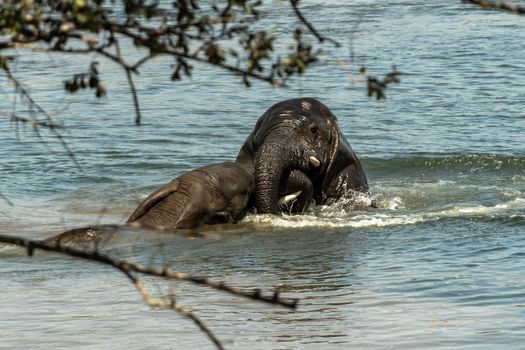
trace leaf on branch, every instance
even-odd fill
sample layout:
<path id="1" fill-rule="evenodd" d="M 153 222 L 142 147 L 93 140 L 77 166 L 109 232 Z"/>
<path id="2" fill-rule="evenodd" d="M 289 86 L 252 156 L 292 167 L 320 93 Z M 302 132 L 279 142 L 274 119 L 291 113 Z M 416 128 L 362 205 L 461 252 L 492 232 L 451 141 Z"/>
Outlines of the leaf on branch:
<path id="1" fill-rule="evenodd" d="M 385 75 L 384 79 L 379 79 L 374 76 L 367 76 L 367 93 L 369 97 L 375 95 L 376 99 L 379 100 L 386 99 L 385 91 L 389 84 L 394 83 L 400 83 L 399 75 L 403 74 L 396 69 L 395 65 L 391 72 Z M 363 73 L 367 70 L 362 68 L 361 68 Z"/>
<path id="2" fill-rule="evenodd" d="M 141 66 L 151 58 L 161 55 L 171 56 L 176 63 L 171 75 L 171 80 L 179 80 L 184 76 L 190 77 L 193 72 L 192 62 L 209 64 L 241 77 L 245 85 L 249 86 L 252 79 L 282 86 L 287 78 L 294 74 L 302 74 L 317 57 L 319 52 L 303 41 L 303 36 L 300 30 L 286 32 L 261 30 L 259 22 L 263 0 L 242 0 L 212 1 L 201 8 L 198 0 L 173 0 L 169 1 L 151 0 L 55 0 L 51 1 L 15 0 L 0 0 L 0 49 L 21 48 L 70 54 L 94 54 L 108 58 L 123 67 L 127 74 L 138 74 Z M 106 96 L 106 91 L 94 64 L 88 72 L 77 74 L 64 81 L 64 88 L 71 92 L 88 89 L 94 90 L 97 97 Z M 299 0 L 289 0 L 297 18 L 306 32 L 321 42 L 330 40 L 319 33 L 298 8 Z M 132 64 L 125 63 L 131 57 L 120 51 L 119 46 L 123 42 L 131 43 L 124 49 L 149 50 L 147 57 Z M 294 44 L 291 53 L 276 54 L 274 48 L 276 40 L 288 35 L 293 36 Z M 5 70 L 8 62 L 0 57 L 0 68 Z M 124 16 L 115 16 L 121 12 Z M 98 33 L 92 37 L 89 33 Z"/>
<path id="3" fill-rule="evenodd" d="M 211 42 L 206 45 L 205 52 L 209 62 L 214 64 L 218 64 L 222 63 L 225 59 L 225 57 L 224 53 L 218 45 L 214 42 Z"/>
<path id="4" fill-rule="evenodd" d="M 0 56 L 0 68 L 5 71 L 7 72 L 9 69 L 8 59 L 6 57 L 2 56 Z"/>
<path id="5" fill-rule="evenodd" d="M 278 72 L 279 76 L 285 75 L 287 76 L 291 76 L 296 73 L 301 75 L 307 67 L 311 64 L 317 61 L 317 57 L 320 52 L 313 53 L 311 45 L 304 43 L 302 39 L 302 34 L 300 29 L 296 29 L 294 33 L 294 38 L 296 42 L 295 46 L 292 48 L 296 49 L 286 58 L 280 61 L 279 65 L 276 68 L 282 72 Z"/>
<path id="6" fill-rule="evenodd" d="M 87 89 L 87 88 L 95 90 L 95 95 L 97 98 L 106 97 L 106 91 L 99 78 L 98 70 L 97 68 L 98 62 L 91 62 L 89 73 L 84 73 L 76 74 L 70 79 L 64 81 L 64 87 L 66 91 L 73 93 L 81 89 Z"/>
<path id="7" fill-rule="evenodd" d="M 264 70 L 263 65 L 263 61 L 270 59 L 271 52 L 273 51 L 273 43 L 275 39 L 273 36 L 269 35 L 265 30 L 256 34 L 251 33 L 245 38 L 240 40 L 241 45 L 243 45 L 244 49 L 248 52 L 248 56 L 246 64 L 249 72 L 256 71 L 260 72 Z"/>

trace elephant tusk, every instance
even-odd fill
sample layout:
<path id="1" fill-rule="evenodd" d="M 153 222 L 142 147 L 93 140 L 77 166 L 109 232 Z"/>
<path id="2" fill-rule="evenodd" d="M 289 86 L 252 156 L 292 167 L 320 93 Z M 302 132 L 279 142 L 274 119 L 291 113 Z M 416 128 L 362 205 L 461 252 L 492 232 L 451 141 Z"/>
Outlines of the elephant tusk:
<path id="1" fill-rule="evenodd" d="M 315 166 L 313 167 L 318 167 L 322 164 L 321 163 L 316 157 L 312 156 L 309 158 L 310 162 Z"/>
<path id="2" fill-rule="evenodd" d="M 293 200 L 294 200 L 300 195 L 302 191 L 297 191 L 297 192 L 290 194 L 280 198 L 277 203 L 279 205 L 283 205 L 288 203 Z"/>

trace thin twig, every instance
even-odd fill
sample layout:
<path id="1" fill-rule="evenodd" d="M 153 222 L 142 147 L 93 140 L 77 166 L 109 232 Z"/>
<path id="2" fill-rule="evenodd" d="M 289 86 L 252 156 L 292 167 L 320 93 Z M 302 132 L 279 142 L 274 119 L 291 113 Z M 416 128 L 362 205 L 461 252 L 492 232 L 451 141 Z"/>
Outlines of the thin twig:
<path id="1" fill-rule="evenodd" d="M 37 119 L 38 118 L 28 118 L 20 116 L 14 113 L 13 113 L 8 117 L 13 121 L 28 124 L 30 124 L 34 126 L 47 128 L 50 129 L 59 129 L 63 128 L 63 126 L 59 124 L 54 123 L 53 121 Z M 0 115 L 2 114 L 4 113 L 0 113 Z"/>
<path id="2" fill-rule="evenodd" d="M 68 156 L 80 171 L 82 169 L 74 154 L 62 136 L 57 130 L 61 127 L 52 121 L 52 119 L 48 112 L 35 101 L 28 92 L 11 72 L 8 68 L 4 67 L 3 69 L 9 79 L 15 86 L 16 91 L 28 100 L 30 108 L 35 109 L 46 117 L 46 121 L 42 121 L 35 118 L 28 119 L 26 118 L 17 116 L 13 113 L 11 117 L 20 122 L 26 123 L 27 122 L 32 124 L 35 131 L 38 126 L 45 126 L 54 135 L 65 150 Z"/>
<path id="3" fill-rule="evenodd" d="M 151 59 L 155 58 L 157 55 L 156 56 L 155 52 L 144 57 L 135 63 L 131 68 L 133 71 L 137 71 L 140 66 L 145 63 Z"/>
<path id="4" fill-rule="evenodd" d="M 125 69 L 125 70 L 129 85 L 132 95 L 136 114 L 135 119 L 135 124 L 140 126 L 141 122 L 141 114 L 140 109 L 137 92 L 135 87 L 133 81 L 130 69 Z"/>
<path id="5" fill-rule="evenodd" d="M 44 109 L 33 99 L 29 93 L 23 86 L 13 75 L 9 69 L 4 68 L 3 70 L 5 71 L 8 78 L 15 86 L 16 90 L 29 101 L 30 106 L 31 106 L 37 109 L 36 110 L 44 115 L 48 121 L 52 121 L 52 119 L 45 109 Z"/>
<path id="6" fill-rule="evenodd" d="M 167 301 L 156 298 L 150 297 L 148 292 L 146 291 L 142 282 L 130 274 L 126 274 L 132 281 L 138 291 L 142 296 L 145 302 L 152 307 L 156 307 L 166 309 L 172 309 L 176 311 L 181 315 L 186 317 L 193 321 L 199 328 L 202 332 L 206 334 L 211 341 L 215 344 L 217 348 L 221 350 L 224 349 L 220 341 L 201 319 L 192 312 L 189 308 L 176 304 L 175 300 Z"/>
<path id="7" fill-rule="evenodd" d="M 341 47 L 340 43 L 335 40 L 328 37 L 325 37 L 320 34 L 315 28 L 304 16 L 301 12 L 298 7 L 299 0 L 290 0 L 290 2 L 294 11 L 297 16 L 301 21 L 308 29 L 319 41 L 320 42 L 324 42 L 325 40 L 329 41 L 335 45 L 337 47 Z"/>
<path id="8" fill-rule="evenodd" d="M 117 40 L 113 37 L 113 33 L 111 33 L 112 41 L 114 43 L 116 50 L 118 62 L 125 70 L 129 86 L 132 94 L 135 112 L 136 116 L 135 121 L 136 126 L 141 124 L 141 114 L 140 109 L 137 92 L 133 81 L 131 72 L 135 69 L 127 65 L 124 61 L 121 54 L 120 46 Z"/>

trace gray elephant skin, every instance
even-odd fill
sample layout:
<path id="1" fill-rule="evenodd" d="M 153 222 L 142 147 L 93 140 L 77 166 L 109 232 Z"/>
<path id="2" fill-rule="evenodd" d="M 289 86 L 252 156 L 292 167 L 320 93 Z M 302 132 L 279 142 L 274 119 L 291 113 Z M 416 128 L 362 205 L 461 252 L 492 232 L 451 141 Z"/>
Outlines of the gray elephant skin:
<path id="1" fill-rule="evenodd" d="M 246 215 L 248 209 L 252 207 L 250 203 L 254 188 L 254 181 L 253 168 L 249 165 L 232 162 L 225 162 L 206 166 L 185 173 L 152 193 L 139 205 L 127 220 L 128 226 L 166 230 L 185 229 L 193 229 L 203 224 L 232 223 L 239 221 Z M 114 225 L 102 225 L 97 227 L 87 227 L 73 229 L 47 239 L 45 243 L 67 245 L 78 243 L 84 243 L 111 238 L 118 226 Z"/>
<path id="2" fill-rule="evenodd" d="M 253 206 L 252 199 L 254 188 L 254 180 L 253 167 L 249 164 L 230 162 L 225 162 L 206 166 L 187 172 L 150 194 L 135 210 L 126 221 L 129 226 L 171 231 L 183 229 L 194 229 L 204 224 L 235 223 L 242 219 Z M 102 225 L 90 227 L 76 228 L 44 240 L 49 244 L 71 245 L 103 240 L 111 238 L 119 226 L 115 225 Z M 298 202 L 298 196 L 303 193 L 311 198 L 312 190 L 299 173 L 296 177 L 291 177 L 287 185 L 293 193 L 288 193 L 278 200 L 279 205 L 283 207 L 291 206 Z"/>
<path id="3" fill-rule="evenodd" d="M 136 223 L 142 226 L 161 227 L 165 229 L 192 229 L 203 224 L 226 223 L 232 223 L 237 222 L 245 216 L 249 207 L 249 201 L 254 189 L 254 181 L 253 170 L 250 165 L 228 162 L 206 166 L 187 172 L 149 195 L 128 218 L 127 223 Z"/>
<path id="4" fill-rule="evenodd" d="M 248 136 L 237 157 L 236 163 L 253 164 L 255 173 L 255 189 L 254 204 L 258 213 L 277 213 L 281 211 L 278 202 L 280 196 L 286 189 L 287 183 L 295 183 L 290 179 L 299 178 L 303 188 L 308 180 L 312 189 L 311 196 L 316 204 L 329 205 L 341 198 L 351 196 L 356 191 L 368 193 L 368 185 L 366 175 L 358 158 L 339 129 L 337 119 L 325 105 L 313 98 L 298 98 L 280 102 L 274 105 L 259 118 L 252 133 Z M 317 161 L 314 167 L 304 162 L 304 154 L 313 151 Z"/>
<path id="5" fill-rule="evenodd" d="M 203 224 L 234 223 L 242 219 L 253 208 L 259 213 L 274 213 L 287 212 L 291 214 L 303 213 L 313 200 L 318 204 L 329 205 L 341 198 L 350 196 L 356 191 L 368 193 L 367 179 L 359 160 L 338 128 L 337 119 L 326 106 L 311 97 L 287 100 L 277 103 L 261 116 L 252 133 L 248 136 L 235 161 L 209 165 L 187 172 L 154 192 L 143 201 L 127 220 L 127 225 L 168 230 L 193 229 Z M 51 244 L 65 244 L 84 243 L 109 237 L 116 231 L 117 225 L 104 225 L 96 227 L 88 227 L 73 229 L 45 240 Z"/>

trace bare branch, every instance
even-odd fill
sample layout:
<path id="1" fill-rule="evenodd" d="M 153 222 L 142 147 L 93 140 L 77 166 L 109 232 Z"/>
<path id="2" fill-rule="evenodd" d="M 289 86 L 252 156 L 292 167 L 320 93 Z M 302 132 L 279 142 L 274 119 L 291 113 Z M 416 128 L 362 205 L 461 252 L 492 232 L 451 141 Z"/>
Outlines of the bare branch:
<path id="1" fill-rule="evenodd" d="M 130 88 L 132 94 L 134 105 L 135 111 L 136 113 L 135 122 L 136 126 L 141 124 L 141 115 L 138 97 L 135 86 L 134 85 L 130 69 L 126 69 L 126 74 Z"/>
<path id="2" fill-rule="evenodd" d="M 193 313 L 189 308 L 176 304 L 174 299 L 168 301 L 150 297 L 143 284 L 134 274 L 135 273 L 169 279 L 188 281 L 199 285 L 203 285 L 215 289 L 228 292 L 235 295 L 282 306 L 295 309 L 297 305 L 297 300 L 295 299 L 288 301 L 279 298 L 278 292 L 274 292 L 272 297 L 262 296 L 260 290 L 256 289 L 251 292 L 245 292 L 238 288 L 229 287 L 223 284 L 210 281 L 204 277 L 196 277 L 186 273 L 174 271 L 168 268 L 149 268 L 132 262 L 115 260 L 105 255 L 100 254 L 97 249 L 90 252 L 60 245 L 60 239 L 53 245 L 40 241 L 31 240 L 13 236 L 0 235 L 0 242 L 17 245 L 21 247 L 25 247 L 29 256 L 33 255 L 35 249 L 59 253 L 73 257 L 98 262 L 112 267 L 120 271 L 127 276 L 149 306 L 167 309 L 172 309 L 193 321 L 199 328 L 214 343 L 218 349 L 223 349 L 222 343 L 218 339 L 202 320 Z M 115 230 L 120 226 L 114 225 L 105 225 Z"/>
<path id="3" fill-rule="evenodd" d="M 126 70 L 134 70 L 133 67 L 126 64 L 120 56 L 116 56 L 110 53 L 106 50 L 99 48 L 95 49 L 97 50 L 88 50 L 87 52 L 95 51 L 100 54 L 108 58 L 121 66 Z M 69 50 L 68 53 L 86 53 L 86 51 L 73 50 Z M 57 50 L 60 51 L 64 51 L 62 50 Z M 56 51 L 54 50 L 52 49 L 52 51 Z"/>
<path id="4" fill-rule="evenodd" d="M 214 343 L 219 350 L 225 349 L 220 341 L 201 319 L 192 312 L 189 308 L 176 304 L 174 299 L 168 301 L 156 298 L 152 298 L 146 290 L 143 283 L 129 272 L 124 272 L 134 285 L 138 292 L 140 293 L 144 300 L 149 306 L 164 309 L 173 309 L 181 315 L 188 318 L 193 321 L 202 332 L 206 334 L 209 339 Z"/>
<path id="5" fill-rule="evenodd" d="M 60 253 L 69 256 L 97 262 L 113 267 L 121 271 L 125 270 L 131 272 L 172 280 L 187 281 L 195 284 L 209 287 L 218 290 L 227 292 L 234 295 L 285 307 L 292 309 L 297 307 L 298 299 L 282 299 L 277 290 L 271 295 L 263 295 L 259 289 L 255 289 L 250 291 L 246 291 L 240 288 L 228 286 L 221 282 L 214 282 L 205 277 L 194 276 L 187 273 L 175 271 L 168 268 L 162 268 L 148 267 L 138 264 L 126 261 L 115 260 L 107 256 L 99 254 L 97 251 L 90 252 L 61 245 L 59 240 L 53 245 L 46 242 L 26 239 L 20 237 L 4 235 L 0 235 L 0 242 L 17 245 L 26 248 L 30 257 L 35 249 Z M 115 229 L 120 227 L 117 225 L 106 225 Z"/>
<path id="6" fill-rule="evenodd" d="M 322 36 L 315 28 L 304 16 L 301 12 L 298 7 L 299 0 L 290 0 L 290 2 L 294 11 L 297 16 L 301 21 L 308 29 L 319 41 L 319 42 L 323 42 L 326 40 L 331 42 L 337 47 L 341 47 L 340 43 L 330 38 Z"/>
<path id="7" fill-rule="evenodd" d="M 514 13 L 522 15 L 525 15 L 525 7 L 520 7 L 520 6 L 503 1 L 497 0 L 498 1 L 476 0 L 463 0 L 464 3 L 468 3 L 472 4 L 477 5 L 485 9 L 505 11 Z"/>
<path id="8" fill-rule="evenodd" d="M 44 115 L 48 121 L 52 120 L 51 116 L 35 101 L 24 87 L 13 75 L 8 67 L 2 67 L 2 68 L 5 72 L 9 80 L 14 84 L 17 91 L 21 93 L 21 95 L 29 101 L 30 106 L 36 109 L 36 110 Z"/>
<path id="9" fill-rule="evenodd" d="M 113 37 L 113 33 L 111 33 L 112 40 L 114 43 L 116 49 L 118 62 L 125 70 L 129 86 L 132 94 L 134 104 L 135 114 L 136 112 L 135 122 L 136 126 L 141 124 L 141 114 L 140 109 L 137 92 L 132 78 L 131 71 L 135 69 L 125 64 L 121 53 L 120 46 L 117 40 Z"/>
<path id="10" fill-rule="evenodd" d="M 20 116 L 14 113 L 9 116 L 9 117 L 12 121 L 21 123 L 26 124 L 30 124 L 34 126 L 32 127 L 42 127 L 50 129 L 59 129 L 63 128 L 63 126 L 59 124 L 57 124 L 52 121 L 48 120 L 44 120 L 33 118 L 28 118 Z"/>
<path id="11" fill-rule="evenodd" d="M 148 61 L 156 57 L 157 56 L 154 52 L 153 54 L 150 54 L 144 57 L 135 63 L 131 68 L 133 71 L 137 71 L 140 66 L 141 66 Z"/>
<path id="12" fill-rule="evenodd" d="M 18 116 L 14 113 L 10 117 L 17 122 L 27 123 L 31 123 L 36 131 L 39 126 L 46 127 L 57 139 L 65 150 L 68 156 L 79 169 L 82 169 L 75 156 L 61 134 L 56 130 L 62 127 L 53 122 L 51 117 L 48 112 L 44 109 L 33 99 L 29 93 L 13 75 L 8 67 L 2 67 L 8 78 L 15 86 L 16 91 L 20 93 L 23 97 L 27 99 L 30 107 L 35 109 L 46 117 L 45 122 L 36 118 L 31 118 L 31 119 Z"/>

